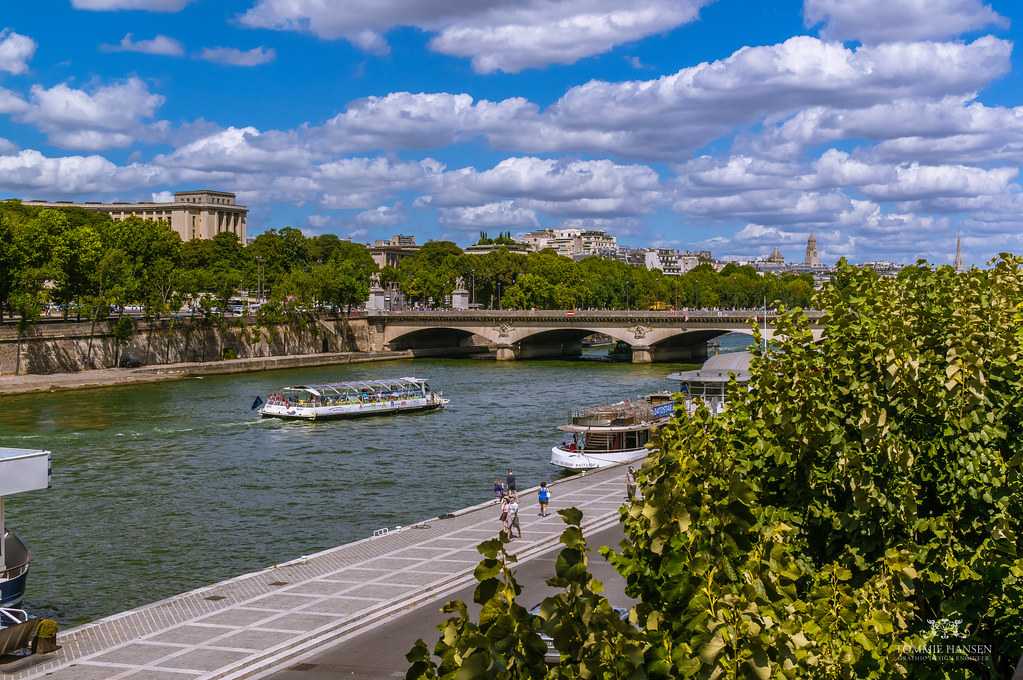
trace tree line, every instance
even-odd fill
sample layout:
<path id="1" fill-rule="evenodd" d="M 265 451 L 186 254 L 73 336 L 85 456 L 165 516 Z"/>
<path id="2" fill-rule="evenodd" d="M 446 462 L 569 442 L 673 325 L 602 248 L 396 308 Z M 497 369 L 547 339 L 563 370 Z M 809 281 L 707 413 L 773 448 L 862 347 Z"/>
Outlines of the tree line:
<path id="1" fill-rule="evenodd" d="M 258 313 L 268 322 L 285 320 L 289 314 L 325 309 L 345 313 L 367 301 L 372 274 L 378 273 L 382 283 L 400 291 L 408 304 L 435 308 L 445 306 L 460 279 L 470 291 L 472 303 L 480 307 L 510 309 L 749 308 L 776 301 L 791 306 L 807 305 L 814 287 L 808 275 L 759 275 L 753 268 L 728 265 L 719 272 L 705 264 L 681 276 L 668 276 L 659 271 L 593 256 L 577 262 L 549 250 L 525 255 L 502 247 L 483 255 L 468 254 L 452 242 L 433 240 L 395 266 L 378 271 L 367 247 L 328 234 L 310 237 L 291 227 L 267 230 L 246 247 L 231 233 L 221 233 L 212 239 L 184 241 L 165 223 L 134 218 L 116 222 L 104 213 L 78 208 L 47 209 L 10 201 L 0 203 L 0 319 L 11 316 L 30 321 L 49 308 L 65 318 L 98 320 L 121 316 L 129 307 L 148 318 L 162 318 L 186 308 L 204 317 L 220 315 L 240 290 L 267 300 Z M 490 242 L 500 245 L 511 237 L 504 233 Z"/>
<path id="2" fill-rule="evenodd" d="M 485 308 L 520 309 L 605 309 L 758 308 L 765 303 L 804 307 L 809 304 L 814 286 L 810 275 L 784 274 L 759 274 L 753 267 L 728 264 L 718 272 L 709 264 L 702 264 L 681 277 L 605 258 L 589 257 L 578 261 L 559 255 L 552 250 L 526 254 L 499 248 L 485 254 L 466 254 L 452 242 L 434 241 L 426 244 L 413 256 L 407 257 L 396 267 L 384 268 L 380 279 L 397 287 L 412 304 L 439 308 L 451 294 L 460 278 L 470 293 L 470 302 Z"/>

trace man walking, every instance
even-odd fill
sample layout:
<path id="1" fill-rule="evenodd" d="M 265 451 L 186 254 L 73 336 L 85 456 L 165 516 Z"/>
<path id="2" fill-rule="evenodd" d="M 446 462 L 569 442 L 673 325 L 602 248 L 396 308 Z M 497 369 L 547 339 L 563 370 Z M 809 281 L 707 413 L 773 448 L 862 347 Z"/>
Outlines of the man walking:
<path id="1" fill-rule="evenodd" d="M 626 480 L 627 499 L 630 503 L 634 501 L 637 487 L 637 483 L 633 467 L 629 466 L 627 471 Z"/>
<path id="2" fill-rule="evenodd" d="M 516 482 L 514 474 L 510 468 L 509 468 L 507 472 L 506 479 L 507 492 L 514 494 L 517 490 L 516 486 Z"/>
<path id="3" fill-rule="evenodd" d="M 547 517 L 547 509 L 550 499 L 550 492 L 546 481 L 541 483 L 538 493 L 538 500 L 540 508 L 540 512 L 537 514 L 541 517 Z"/>

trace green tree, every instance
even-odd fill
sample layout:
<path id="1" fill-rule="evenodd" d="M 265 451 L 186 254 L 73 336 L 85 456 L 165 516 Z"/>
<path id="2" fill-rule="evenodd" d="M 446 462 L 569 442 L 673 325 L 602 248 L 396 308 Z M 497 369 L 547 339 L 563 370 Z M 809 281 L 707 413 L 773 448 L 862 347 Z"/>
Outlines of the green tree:
<path id="1" fill-rule="evenodd" d="M 630 677 L 941 678 L 1008 677 L 1023 651 L 1023 556 L 1019 551 L 1023 515 L 1023 259 L 1004 256 L 990 269 L 958 274 L 950 268 L 910 267 L 893 280 L 841 263 L 834 281 L 815 296 L 815 306 L 825 311 L 823 340 L 816 340 L 801 310 L 785 311 L 775 326 L 777 347 L 765 355 L 757 342 L 749 386 L 730 385 L 728 410 L 713 417 L 706 408 L 680 413 L 658 431 L 657 445 L 639 471 L 642 498 L 620 510 L 626 536 L 619 550 L 603 550 L 627 583 L 627 593 L 639 602 L 629 616 L 638 629 L 619 631 L 618 652 L 584 669 L 585 648 L 568 646 L 606 635 L 607 621 L 594 618 L 592 606 L 542 609 L 544 631 L 565 630 L 562 666 L 542 672 L 532 669 L 522 644 L 500 649 L 487 642 L 459 608 L 434 651 L 443 661 L 438 668 L 422 643 L 411 652 L 409 677 L 620 678 Z M 976 644 L 974 654 L 930 659 L 926 644 Z M 507 615 L 516 611 L 507 595 L 476 598 L 482 609 Z M 556 597 L 569 602 L 589 576 L 581 571 Z M 470 665 L 475 650 L 487 650 L 486 665 Z M 967 638 L 945 639 L 945 620 Z M 531 631 L 536 624 L 518 617 L 515 630 Z M 510 675 L 493 674 L 494 669 L 517 669 Z"/>

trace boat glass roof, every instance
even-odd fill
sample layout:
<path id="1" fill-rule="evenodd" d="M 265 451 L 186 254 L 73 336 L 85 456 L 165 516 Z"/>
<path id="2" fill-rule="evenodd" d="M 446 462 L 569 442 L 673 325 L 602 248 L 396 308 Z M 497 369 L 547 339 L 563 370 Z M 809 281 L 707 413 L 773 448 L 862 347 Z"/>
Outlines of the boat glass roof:
<path id="1" fill-rule="evenodd" d="M 303 385 L 287 387 L 286 390 L 303 390 L 320 394 L 324 393 L 359 392 L 365 391 L 372 392 L 382 392 L 406 389 L 414 387 L 418 388 L 427 383 L 426 379 L 404 377 L 406 378 L 392 379 L 372 380 Z"/>

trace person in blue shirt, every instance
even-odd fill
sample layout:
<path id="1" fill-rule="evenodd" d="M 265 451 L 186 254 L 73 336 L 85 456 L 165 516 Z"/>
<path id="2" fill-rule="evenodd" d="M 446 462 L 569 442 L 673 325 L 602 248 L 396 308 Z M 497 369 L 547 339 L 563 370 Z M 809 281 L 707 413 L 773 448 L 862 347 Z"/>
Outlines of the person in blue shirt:
<path id="1" fill-rule="evenodd" d="M 550 492 L 546 481 L 542 482 L 538 492 L 538 500 L 540 508 L 539 516 L 543 517 L 547 517 L 547 508 L 550 501 Z"/>

